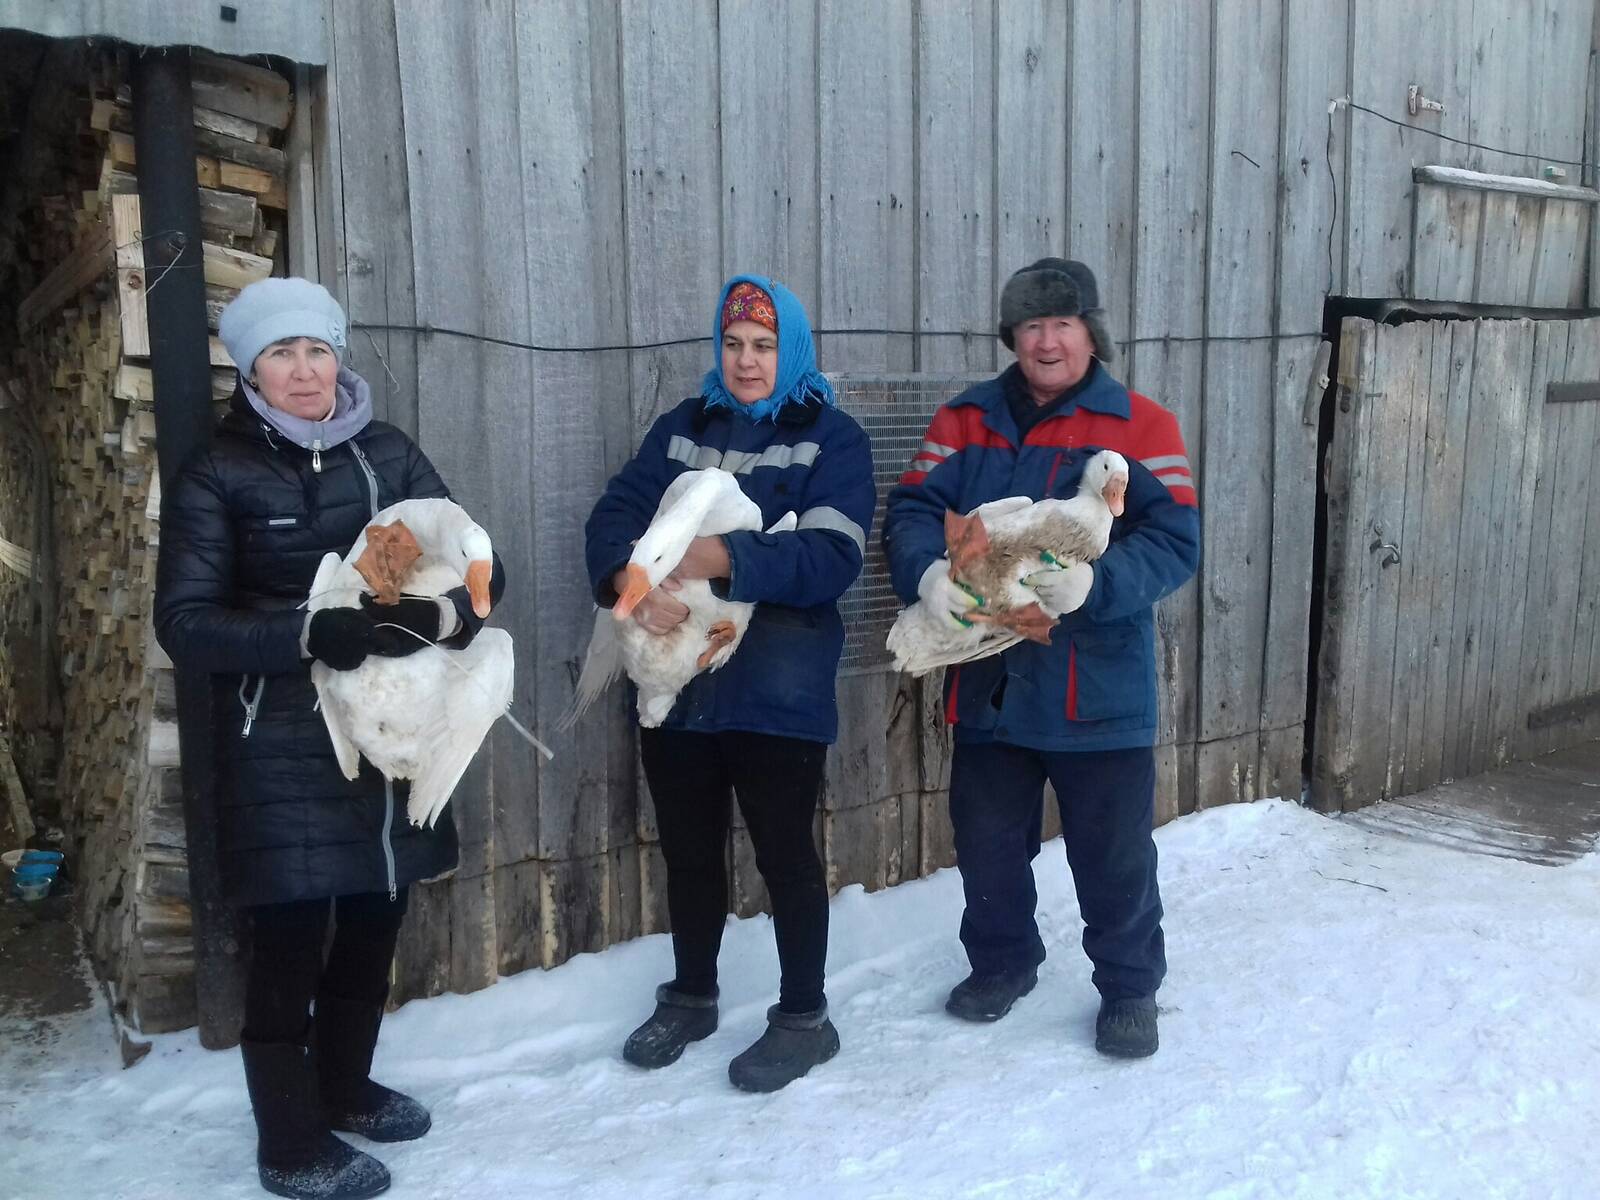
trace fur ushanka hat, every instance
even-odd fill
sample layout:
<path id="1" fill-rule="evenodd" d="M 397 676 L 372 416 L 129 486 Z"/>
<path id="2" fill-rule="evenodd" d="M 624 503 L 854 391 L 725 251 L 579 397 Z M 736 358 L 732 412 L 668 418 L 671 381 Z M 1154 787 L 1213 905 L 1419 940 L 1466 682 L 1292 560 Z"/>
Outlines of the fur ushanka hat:
<path id="1" fill-rule="evenodd" d="M 1081 317 L 1090 333 L 1095 356 L 1105 363 L 1114 359 L 1114 348 L 1104 322 L 1104 311 L 1100 306 L 1095 276 L 1088 266 L 1078 261 L 1047 257 L 1017 271 L 1005 284 L 1000 299 L 999 335 L 1008 349 L 1014 349 L 1013 328 L 1023 321 L 1043 316 Z"/>

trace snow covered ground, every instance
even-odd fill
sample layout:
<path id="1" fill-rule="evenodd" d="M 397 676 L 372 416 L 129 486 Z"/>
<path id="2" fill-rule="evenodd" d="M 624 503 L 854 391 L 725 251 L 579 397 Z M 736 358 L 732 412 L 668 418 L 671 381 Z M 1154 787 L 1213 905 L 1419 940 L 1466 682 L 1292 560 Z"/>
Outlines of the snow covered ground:
<path id="1" fill-rule="evenodd" d="M 435 1130 L 420 1142 L 378 1151 L 395 1175 L 394 1197 L 1152 1197 L 1173 1198 L 1521 1197 L 1591 1199 L 1600 1192 L 1600 854 L 1554 869 L 1392 839 L 1274 801 L 1188 816 L 1158 831 L 1170 961 L 1157 1057 L 1140 1063 L 1102 1060 L 1091 1047 L 1096 1000 L 1078 944 L 1077 912 L 1059 843 L 1046 846 L 1037 864 L 1048 958 L 1037 990 L 996 1026 L 965 1026 L 942 1013 L 944 993 L 966 970 L 955 932 L 962 900 L 955 872 L 870 896 L 852 888 L 834 901 L 829 992 L 845 1048 L 838 1059 L 780 1094 L 753 1098 L 728 1086 L 725 1063 L 759 1033 L 777 969 L 766 919 L 730 926 L 723 956 L 723 1027 L 672 1068 L 646 1075 L 620 1061 L 620 1044 L 670 970 L 668 940 L 657 936 L 504 981 L 482 993 L 410 1003 L 386 1024 L 375 1074 L 431 1104 Z M 164 1036 L 134 1069 L 120 1070 L 102 1009 L 64 1023 L 53 1070 L 0 1083 L 0 1197 L 254 1197 L 252 1129 L 237 1055 L 200 1051 L 193 1034 Z"/>

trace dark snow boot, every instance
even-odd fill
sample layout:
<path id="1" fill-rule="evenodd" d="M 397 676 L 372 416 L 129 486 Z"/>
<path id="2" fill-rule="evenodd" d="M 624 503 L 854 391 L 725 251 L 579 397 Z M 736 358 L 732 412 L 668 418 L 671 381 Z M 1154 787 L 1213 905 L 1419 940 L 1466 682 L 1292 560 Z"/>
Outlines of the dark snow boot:
<path id="1" fill-rule="evenodd" d="M 1096 1050 L 1105 1055 L 1124 1058 L 1139 1058 L 1151 1056 L 1158 1050 L 1157 1007 L 1152 997 L 1103 999 L 1096 1021 Z"/>
<path id="2" fill-rule="evenodd" d="M 679 1059 L 689 1044 L 710 1036 L 718 1027 L 717 992 L 705 997 L 678 992 L 667 983 L 656 988 L 657 1004 L 652 1016 L 631 1033 L 622 1050 L 626 1062 L 645 1069 L 656 1069 L 670 1065 Z"/>
<path id="3" fill-rule="evenodd" d="M 777 1091 L 835 1056 L 840 1048 L 839 1038 L 824 1005 L 812 1011 L 799 1014 L 785 1012 L 775 1005 L 768 1009 L 768 1028 L 756 1042 L 731 1061 L 729 1068 L 729 1080 L 742 1091 L 762 1093 Z"/>
<path id="4" fill-rule="evenodd" d="M 383 1012 L 383 1004 L 351 1000 L 319 993 L 312 1023 L 312 1054 L 322 1103 L 331 1129 L 354 1133 L 376 1142 L 390 1143 L 418 1139 L 431 1129 L 431 1116 L 425 1107 L 410 1097 L 375 1082 L 368 1077 Z"/>
<path id="5" fill-rule="evenodd" d="M 1033 990 L 1037 983 L 1037 969 L 1030 967 L 1023 971 L 985 974 L 974 971 L 951 991 L 945 1006 L 947 1012 L 964 1020 L 976 1022 L 994 1022 L 1004 1017 L 1018 1000 Z"/>
<path id="6" fill-rule="evenodd" d="M 330 1132 L 319 1102 L 314 1073 L 303 1045 L 292 1043 L 261 1043 L 247 1040 L 240 1042 L 247 1086 L 258 1133 L 258 1167 L 261 1186 L 271 1194 L 303 1200 L 359 1200 L 388 1191 L 391 1176 L 381 1162 L 345 1144 Z"/>

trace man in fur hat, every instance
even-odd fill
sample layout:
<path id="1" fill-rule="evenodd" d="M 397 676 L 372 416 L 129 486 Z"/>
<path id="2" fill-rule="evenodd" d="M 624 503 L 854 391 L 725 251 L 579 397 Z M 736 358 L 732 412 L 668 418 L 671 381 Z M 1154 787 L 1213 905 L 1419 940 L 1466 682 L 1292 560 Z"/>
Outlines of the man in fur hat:
<path id="1" fill-rule="evenodd" d="M 955 729 L 949 804 L 966 901 L 960 934 L 972 971 L 948 996 L 947 1011 L 969 1021 L 997 1021 L 1035 987 L 1046 950 L 1035 921 L 1036 894 L 1030 861 L 1039 851 L 1043 787 L 1049 778 L 1058 798 L 1066 850 L 1084 922 L 1083 943 L 1101 999 L 1095 1045 L 1106 1055 L 1144 1058 L 1158 1049 L 1155 993 L 1166 973 L 1155 847 L 1152 840 L 1157 712 L 1153 606 L 1194 574 L 1201 550 L 1197 492 L 1174 414 L 1116 381 L 1107 367 L 1114 355 L 1092 271 L 1081 262 L 1046 257 L 1012 275 L 1001 294 L 999 336 L 1017 360 L 997 377 L 971 388 L 936 412 L 923 442 L 889 499 L 883 539 L 896 591 L 907 604 L 921 599 L 958 619 L 979 601 L 950 580 L 943 516 L 1006 497 L 1061 498 L 1075 496 L 1086 461 L 1101 448 L 1119 451 L 1131 464 L 1124 514 L 1116 520 L 1107 552 L 1094 563 L 1040 570 L 1027 581 L 1061 618 L 1048 646 L 1025 640 L 1002 654 L 948 669 L 944 683 L 946 721 Z"/>

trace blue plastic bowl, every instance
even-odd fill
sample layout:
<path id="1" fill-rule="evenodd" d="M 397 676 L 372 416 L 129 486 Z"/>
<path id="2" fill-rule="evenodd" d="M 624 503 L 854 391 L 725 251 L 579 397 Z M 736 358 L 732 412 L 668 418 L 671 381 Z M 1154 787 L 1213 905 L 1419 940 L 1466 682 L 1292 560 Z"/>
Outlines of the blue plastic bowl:
<path id="1" fill-rule="evenodd" d="M 25 900 L 36 900 L 44 898 L 48 894 L 59 869 L 59 865 L 54 863 L 23 863 L 14 868 L 12 879 L 12 889 L 17 896 Z"/>
<path id="2" fill-rule="evenodd" d="M 38 850 L 26 850 L 23 854 L 19 865 L 52 864 L 58 867 L 64 862 L 64 855 L 60 851 Z"/>

